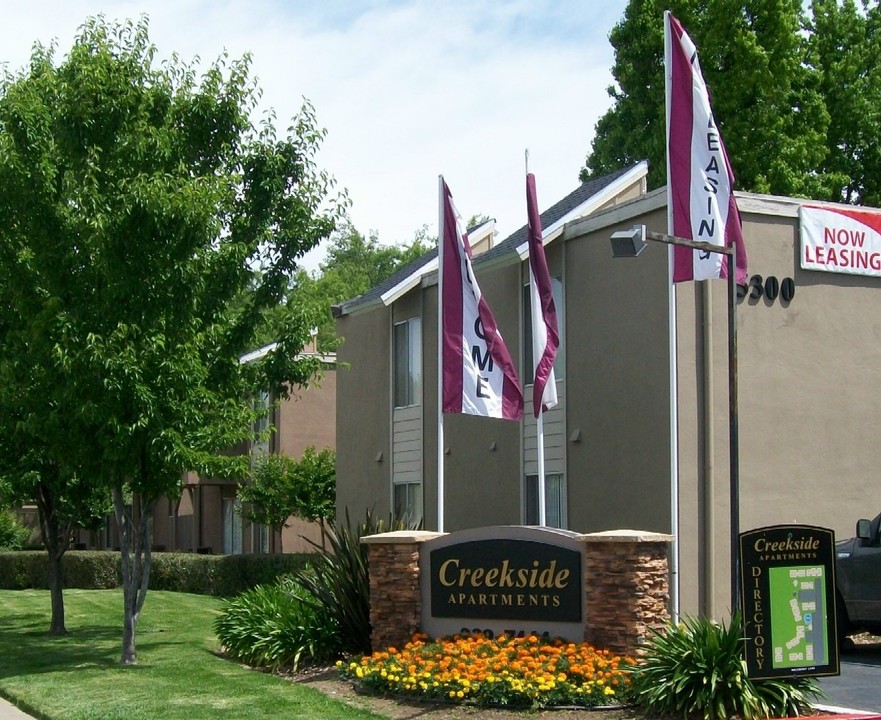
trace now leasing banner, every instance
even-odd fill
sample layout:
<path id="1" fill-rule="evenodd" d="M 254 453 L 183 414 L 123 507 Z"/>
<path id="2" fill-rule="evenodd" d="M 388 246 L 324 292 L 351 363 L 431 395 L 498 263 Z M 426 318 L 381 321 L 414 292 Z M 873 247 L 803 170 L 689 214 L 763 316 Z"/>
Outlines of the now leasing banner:
<path id="1" fill-rule="evenodd" d="M 800 209 L 801 243 L 801 269 L 881 277 L 881 213 L 856 208 L 826 207 L 802 205 Z"/>

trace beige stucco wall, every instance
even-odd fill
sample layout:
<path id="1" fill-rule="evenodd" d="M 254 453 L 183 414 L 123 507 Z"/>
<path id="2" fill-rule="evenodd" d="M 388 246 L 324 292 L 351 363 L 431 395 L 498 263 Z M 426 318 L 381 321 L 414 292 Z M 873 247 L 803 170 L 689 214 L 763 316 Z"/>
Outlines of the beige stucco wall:
<path id="1" fill-rule="evenodd" d="M 296 389 L 291 392 L 289 399 L 281 403 L 276 410 L 273 422 L 278 430 L 273 440 L 274 450 L 292 457 L 299 458 L 307 447 L 312 446 L 319 450 L 326 448 L 334 449 L 336 445 L 335 413 L 337 385 L 337 370 L 325 367 L 321 376 L 313 385 L 305 389 Z"/>
<path id="2" fill-rule="evenodd" d="M 390 317 L 388 308 L 382 307 L 370 312 L 343 316 L 337 320 L 337 332 L 343 341 L 338 350 L 336 434 L 337 438 L 337 515 L 342 519 L 347 508 L 353 522 L 363 518 L 365 510 L 371 509 L 378 518 L 388 518 L 390 511 L 389 463 L 390 459 Z"/>
<path id="3" fill-rule="evenodd" d="M 612 259 L 608 235 L 621 227 L 615 226 L 565 244 L 566 281 L 567 402 L 569 435 L 581 430 L 581 442 L 568 442 L 569 528 L 584 533 L 627 527 L 669 533 L 669 400 L 666 292 L 666 258 L 661 248 L 650 248 L 637 259 Z"/>

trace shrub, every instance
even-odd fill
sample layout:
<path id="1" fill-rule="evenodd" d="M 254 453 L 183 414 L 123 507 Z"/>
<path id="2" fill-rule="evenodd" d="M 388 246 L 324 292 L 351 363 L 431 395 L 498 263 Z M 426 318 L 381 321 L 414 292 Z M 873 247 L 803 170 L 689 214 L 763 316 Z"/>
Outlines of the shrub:
<path id="1" fill-rule="evenodd" d="M 230 597 L 261 584 L 274 582 L 278 577 L 306 565 L 314 554 L 264 555 L 200 555 L 189 553 L 152 553 L 150 584 L 151 589 Z M 68 551 L 62 559 L 63 585 L 70 588 L 101 589 L 118 587 L 120 580 L 120 557 L 118 552 L 106 551 Z M 0 589 L 45 589 L 48 585 L 48 557 L 46 551 L 21 551 L 17 552 L 0 552 Z"/>
<path id="2" fill-rule="evenodd" d="M 339 630 L 328 616 L 300 600 L 308 592 L 291 578 L 283 578 L 274 585 L 262 585 L 245 592 L 227 603 L 220 617 L 215 621 L 214 628 L 224 650 L 230 657 L 254 666 L 275 669 L 289 667 L 295 670 L 304 662 L 316 663 L 337 657 L 339 650 Z"/>
<path id="3" fill-rule="evenodd" d="M 20 550 L 28 540 L 30 536 L 30 530 L 23 525 L 10 511 L 0 511 L 0 549 L 11 550 Z"/>
<path id="4" fill-rule="evenodd" d="M 720 720 L 737 716 L 747 719 L 766 717 L 784 717 L 802 714 L 810 709 L 810 700 L 820 697 L 821 693 L 811 677 L 773 680 L 752 680 L 746 676 L 741 617 L 736 614 L 728 626 L 703 619 L 687 618 L 677 625 L 670 625 L 663 631 L 654 631 L 645 647 L 646 653 L 632 672 L 635 701 L 647 711 L 654 713 L 698 717 L 708 720 Z"/>

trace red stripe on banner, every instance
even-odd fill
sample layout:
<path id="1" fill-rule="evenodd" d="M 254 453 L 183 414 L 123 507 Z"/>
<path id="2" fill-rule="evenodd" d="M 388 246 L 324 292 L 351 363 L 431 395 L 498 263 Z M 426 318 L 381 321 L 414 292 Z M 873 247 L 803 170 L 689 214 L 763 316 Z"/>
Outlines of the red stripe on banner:
<path id="1" fill-rule="evenodd" d="M 538 327 L 543 324 L 545 329 L 546 341 L 540 357 L 536 362 L 533 393 L 534 414 L 536 418 L 546 409 L 544 402 L 545 389 L 549 381 L 554 381 L 553 374 L 554 364 L 559 344 L 558 325 L 550 275 L 542 241 L 542 232 L 540 216 L 538 209 L 534 174 L 527 173 L 527 203 L 529 260 L 532 280 L 535 284 L 541 308 L 531 307 L 532 316 L 533 338 Z M 556 402 L 556 392 L 552 403 Z"/>
<path id="2" fill-rule="evenodd" d="M 881 213 L 874 211 L 859 210 L 836 207 L 810 205 L 806 204 L 804 207 L 837 214 L 857 221 L 865 225 L 881 235 Z"/>
<path id="3" fill-rule="evenodd" d="M 444 219 L 444 236 L 442 240 L 444 244 L 443 263 L 443 293 L 441 310 L 443 346 L 442 351 L 443 413 L 461 413 L 464 386 L 462 357 L 463 339 L 463 282 L 460 259 L 461 247 L 457 234 L 457 223 L 451 200 L 451 193 L 445 181 L 443 185 Z"/>
<path id="4" fill-rule="evenodd" d="M 672 14 L 668 14 L 671 42 L 671 75 L 669 141 L 669 150 L 668 154 L 670 191 L 669 196 L 672 202 L 673 235 L 692 240 L 690 213 L 691 164 L 692 150 L 694 77 L 690 58 L 682 45 L 683 27 Z M 677 246 L 674 251 L 674 282 L 693 279 L 693 251 Z"/>

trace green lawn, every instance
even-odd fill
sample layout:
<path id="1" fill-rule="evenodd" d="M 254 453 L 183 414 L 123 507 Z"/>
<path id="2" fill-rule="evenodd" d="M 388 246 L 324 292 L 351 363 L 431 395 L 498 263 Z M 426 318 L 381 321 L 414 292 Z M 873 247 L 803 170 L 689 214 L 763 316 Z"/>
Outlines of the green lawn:
<path id="1" fill-rule="evenodd" d="M 48 591 L 0 591 L 0 694 L 42 720 L 198 720 L 225 717 L 245 720 L 256 718 L 368 720 L 377 716 L 346 707 L 315 690 L 266 674 L 245 669 L 216 655 L 218 645 L 211 626 L 223 603 L 215 598 L 150 590 L 136 633 L 139 666 L 126 667 L 119 665 L 122 622 L 122 596 L 120 591 L 65 590 L 67 637 L 56 638 L 46 635 L 51 614 Z"/>

